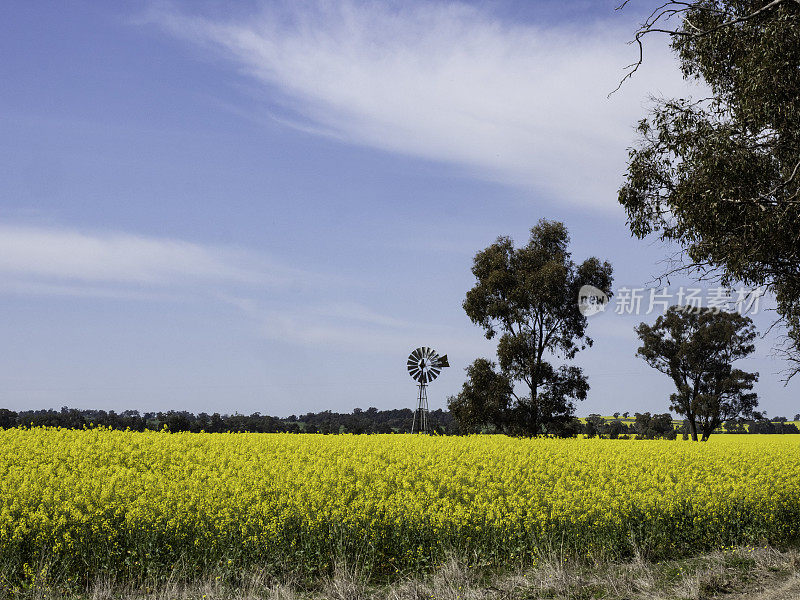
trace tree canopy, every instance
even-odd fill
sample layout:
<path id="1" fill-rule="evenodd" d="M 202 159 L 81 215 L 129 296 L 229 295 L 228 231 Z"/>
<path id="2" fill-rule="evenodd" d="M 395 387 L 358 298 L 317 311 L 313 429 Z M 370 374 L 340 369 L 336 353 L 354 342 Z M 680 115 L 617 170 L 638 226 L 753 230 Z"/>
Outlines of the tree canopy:
<path id="1" fill-rule="evenodd" d="M 497 372 L 495 363 L 481 357 L 467 368 L 467 379 L 458 395 L 449 399 L 448 406 L 463 433 L 479 433 L 488 425 L 499 431 L 503 431 L 509 423 L 509 411 L 513 404 L 513 386 L 510 380 L 501 373 Z"/>
<path id="2" fill-rule="evenodd" d="M 751 391 L 759 373 L 749 373 L 732 367 L 732 363 L 751 354 L 755 349 L 753 343 L 756 333 L 751 319 L 734 312 L 719 311 L 711 309 L 689 310 L 684 307 L 672 306 L 651 325 L 642 322 L 635 330 L 643 343 L 636 353 L 650 365 L 671 377 L 678 391 L 670 396 L 670 409 L 685 417 L 693 440 L 698 440 L 698 430 L 704 442 L 723 421 L 753 416 L 753 410 L 757 405 L 757 395 Z"/>
<path id="3" fill-rule="evenodd" d="M 463 404 L 470 400 L 470 386 L 480 383 L 474 378 L 477 374 L 496 382 L 500 376 L 510 382 L 513 400 L 508 410 L 507 429 L 525 435 L 557 433 L 565 428 L 574 411 L 574 401 L 585 399 L 589 383 L 579 367 L 563 365 L 556 367 L 546 360 L 550 355 L 572 360 L 578 351 L 593 343 L 586 334 L 587 318 L 578 310 L 578 293 L 583 285 L 592 285 L 610 295 L 612 268 L 610 264 L 593 257 L 579 264 L 574 262 L 568 249 L 569 235 L 564 223 L 542 220 L 532 228 L 528 245 L 516 249 L 511 238 L 501 237 L 493 244 L 475 255 L 472 270 L 477 282 L 467 293 L 463 306 L 470 319 L 485 330 L 486 337 L 490 339 L 499 334 L 497 355 L 500 372 L 490 377 L 491 363 L 476 361 L 468 371 L 469 381 L 456 400 Z M 513 382 L 522 382 L 530 394 L 519 396 L 513 390 Z"/>
<path id="4" fill-rule="evenodd" d="M 702 276 L 719 277 L 724 284 L 738 281 L 751 286 L 763 286 L 775 293 L 787 334 L 782 353 L 791 361 L 787 379 L 800 371 L 800 3 L 796 0 L 698 0 L 690 2 L 667 2 L 650 15 L 636 35 L 638 43 L 647 33 L 662 32 L 668 34 L 685 78 L 702 81 L 710 90 L 710 96 L 702 99 L 661 99 L 638 125 L 639 144 L 630 151 L 626 178 L 618 199 L 625 208 L 632 233 L 640 238 L 655 234 L 684 248 L 677 267 L 700 271 Z M 681 25 L 669 30 L 668 23 L 678 21 Z"/>

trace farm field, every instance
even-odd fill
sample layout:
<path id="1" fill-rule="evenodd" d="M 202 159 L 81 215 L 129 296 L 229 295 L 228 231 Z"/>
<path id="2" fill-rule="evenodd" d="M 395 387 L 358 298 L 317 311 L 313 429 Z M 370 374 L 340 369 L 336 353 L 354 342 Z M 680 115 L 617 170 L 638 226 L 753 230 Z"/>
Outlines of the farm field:
<path id="1" fill-rule="evenodd" d="M 330 572 L 337 558 L 367 563 L 371 571 L 384 577 L 429 569 L 453 552 L 471 557 L 486 568 L 531 564 L 554 549 L 576 559 L 605 560 L 641 554 L 655 559 L 672 558 L 737 545 L 795 543 L 800 532 L 800 436 L 717 436 L 704 444 L 676 441 L 516 439 L 503 436 L 425 437 L 405 435 L 177 434 L 103 430 L 15 429 L 0 431 L 0 540 L 8 581 L 34 577 L 42 565 L 70 577 L 87 579 L 106 574 L 133 582 L 170 573 L 177 565 L 200 577 L 211 572 L 269 564 L 313 574 Z"/>

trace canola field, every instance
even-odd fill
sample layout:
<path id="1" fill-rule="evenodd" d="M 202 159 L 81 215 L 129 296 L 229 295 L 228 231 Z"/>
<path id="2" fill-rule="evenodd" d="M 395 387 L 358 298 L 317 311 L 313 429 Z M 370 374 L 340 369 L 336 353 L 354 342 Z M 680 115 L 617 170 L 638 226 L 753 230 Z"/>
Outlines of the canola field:
<path id="1" fill-rule="evenodd" d="M 106 430 L 14 429 L 0 432 L 0 552 L 3 564 L 22 574 L 45 564 L 78 578 L 105 574 L 136 579 L 170 571 L 177 563 L 200 575 L 220 568 L 272 564 L 318 573 L 330 568 L 333 557 L 348 557 L 369 563 L 373 572 L 390 574 L 428 568 L 452 550 L 467 552 L 483 564 L 504 565 L 532 560 L 548 550 L 592 558 L 623 557 L 637 550 L 654 557 L 675 556 L 734 544 L 795 543 L 800 532 L 800 436 L 715 436 L 706 444 L 679 441 L 516 439 L 500 436 L 440 437 L 373 435 L 138 433 Z"/>

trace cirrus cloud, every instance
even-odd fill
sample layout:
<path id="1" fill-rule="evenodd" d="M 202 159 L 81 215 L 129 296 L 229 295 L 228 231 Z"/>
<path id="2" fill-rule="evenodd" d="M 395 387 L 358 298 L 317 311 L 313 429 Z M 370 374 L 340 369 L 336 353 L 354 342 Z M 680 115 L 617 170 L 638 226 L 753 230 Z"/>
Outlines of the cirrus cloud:
<path id="1" fill-rule="evenodd" d="M 221 50 L 248 77 L 264 84 L 271 112 L 281 111 L 279 119 L 311 133 L 332 136 L 348 143 L 449 163 L 473 176 L 534 189 L 559 202 L 606 208 L 615 205 L 615 193 L 625 166 L 626 147 L 631 144 L 633 124 L 643 115 L 648 93 L 684 94 L 689 91 L 666 47 L 650 47 L 647 66 L 610 99 L 608 95 L 622 77 L 624 66 L 635 59 L 635 50 L 626 44 L 633 25 L 605 22 L 543 26 L 508 22 L 485 11 L 460 3 L 393 4 L 344 2 L 331 3 L 264 4 L 262 11 L 247 18 L 211 18 L 162 9 L 151 9 L 148 19 L 183 39 Z"/>
<path id="2" fill-rule="evenodd" d="M 207 284 L 240 284 L 260 286 L 287 286 L 309 281 L 312 276 L 299 270 L 280 265 L 263 257 L 237 248 L 199 244 L 178 239 L 153 237 L 119 232 L 84 232 L 73 229 L 0 224 L 0 273 L 3 277 L 5 289 L 55 294 L 60 290 L 71 290 L 91 295 L 101 295 L 110 291 L 97 286 L 117 286 L 155 289 Z"/>

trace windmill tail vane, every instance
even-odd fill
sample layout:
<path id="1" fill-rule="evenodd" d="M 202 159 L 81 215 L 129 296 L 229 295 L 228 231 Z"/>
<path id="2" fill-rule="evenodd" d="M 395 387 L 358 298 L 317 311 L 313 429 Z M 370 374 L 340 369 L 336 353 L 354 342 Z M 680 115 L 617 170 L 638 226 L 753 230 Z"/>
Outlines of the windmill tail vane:
<path id="1" fill-rule="evenodd" d="M 418 391 L 417 406 L 412 424 L 412 433 L 430 433 L 428 423 L 427 384 L 433 381 L 440 374 L 442 369 L 450 366 L 447 355 L 440 355 L 429 347 L 420 347 L 410 353 L 407 362 L 407 368 L 410 375 L 418 384 Z"/>

